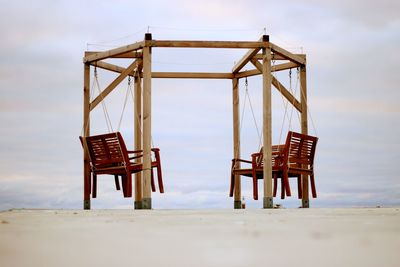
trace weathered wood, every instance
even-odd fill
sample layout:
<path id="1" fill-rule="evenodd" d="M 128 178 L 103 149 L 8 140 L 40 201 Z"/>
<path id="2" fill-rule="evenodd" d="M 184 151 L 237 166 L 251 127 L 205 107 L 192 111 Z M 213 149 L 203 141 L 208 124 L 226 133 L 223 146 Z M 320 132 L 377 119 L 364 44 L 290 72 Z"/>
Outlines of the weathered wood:
<path id="1" fill-rule="evenodd" d="M 120 82 L 124 80 L 136 67 L 137 69 L 138 61 L 139 60 L 136 60 L 123 71 L 121 73 L 115 80 L 108 85 L 106 89 L 105 89 L 91 102 L 90 106 L 90 110 L 93 110 L 108 94 L 112 92 L 112 90 L 116 88 Z"/>
<path id="2" fill-rule="evenodd" d="M 306 63 L 305 57 L 301 57 L 286 50 L 272 43 L 270 43 L 270 47 L 273 52 L 284 57 L 289 60 L 296 63 L 303 65 Z"/>
<path id="3" fill-rule="evenodd" d="M 271 72 L 275 72 L 283 70 L 292 69 L 290 68 L 295 68 L 299 65 L 297 63 L 289 62 L 288 63 L 284 63 L 272 66 L 271 67 Z M 234 76 L 236 78 L 240 78 L 253 76 L 261 74 L 261 71 L 257 69 L 253 69 L 255 70 L 250 70 L 236 73 Z"/>
<path id="4" fill-rule="evenodd" d="M 151 149 L 151 77 L 151 48 L 147 46 L 143 48 L 143 164 L 144 168 L 143 175 L 143 209 L 151 209 Z"/>
<path id="5" fill-rule="evenodd" d="M 240 121 L 239 102 L 240 104 L 239 97 L 239 92 L 238 79 L 233 77 L 232 82 L 232 93 L 233 115 L 233 159 L 240 159 Z M 235 187 L 234 196 L 234 209 L 241 209 L 241 180 L 239 175 L 234 176 L 234 184 L 235 182 L 234 189 Z M 240 168 L 240 164 L 238 161 L 234 167 L 236 168 Z"/>
<path id="6" fill-rule="evenodd" d="M 273 202 L 272 179 L 272 120 L 271 116 L 272 112 L 271 104 L 272 106 L 271 89 L 271 50 L 268 48 L 264 48 L 263 51 L 262 71 L 263 83 L 263 145 L 264 149 L 263 151 L 264 155 L 263 160 L 264 193 L 263 206 L 265 208 L 273 208 Z"/>
<path id="7" fill-rule="evenodd" d="M 258 49 L 252 49 L 248 50 L 246 54 L 239 60 L 237 64 L 236 63 L 231 72 L 235 74 L 241 70 L 249 61 L 251 59 L 256 55 L 261 48 L 256 48 Z M 268 42 L 269 42 L 269 37 L 268 35 L 264 35 L 257 41 Z"/>
<path id="8" fill-rule="evenodd" d="M 233 72 L 234 74 L 240 71 L 249 61 L 251 59 L 256 55 L 261 48 L 255 48 L 257 49 L 252 49 L 247 51 L 245 55 L 236 63 L 232 70 L 232 74 Z"/>
<path id="9" fill-rule="evenodd" d="M 273 75 L 272 77 L 272 83 L 277 90 L 287 99 L 290 104 L 291 104 L 300 112 L 302 111 L 302 107 L 300 102 L 293 96 L 289 90 L 285 88 L 285 86 L 278 81 Z"/>
<path id="10" fill-rule="evenodd" d="M 302 112 L 301 113 L 301 133 L 307 135 L 308 133 L 308 117 L 307 96 L 307 91 L 306 70 L 306 66 L 304 65 L 300 67 L 300 92 L 301 96 L 300 99 Z M 304 208 L 308 208 L 309 206 L 309 192 L 308 179 L 307 175 L 302 175 L 302 207 Z"/>
<path id="11" fill-rule="evenodd" d="M 122 54 L 132 51 L 134 51 L 143 48 L 144 44 L 144 40 L 136 43 L 125 46 L 120 47 L 106 51 L 102 52 L 98 52 L 92 55 L 86 56 L 83 58 L 83 62 L 86 63 L 92 62 L 116 56 Z"/>
<path id="12" fill-rule="evenodd" d="M 83 136 L 85 137 L 90 135 L 90 64 L 84 64 L 84 82 L 83 95 L 84 93 L 83 102 Z M 91 184 L 91 180 L 90 161 L 88 152 L 86 146 L 83 146 L 84 150 L 83 157 L 83 167 L 84 185 L 84 192 L 83 209 L 90 209 L 90 200 Z"/>
<path id="13" fill-rule="evenodd" d="M 263 64 L 262 64 L 255 59 L 251 59 L 251 63 L 260 71 L 261 74 L 263 70 Z"/>
<path id="14" fill-rule="evenodd" d="M 142 150 L 142 96 L 141 79 L 139 73 L 135 76 L 134 99 L 135 103 L 134 108 L 134 138 L 135 142 L 134 147 L 135 150 Z M 139 172 L 135 174 L 135 209 L 142 209 L 143 187 L 142 178 L 142 174 L 143 173 Z M 137 158 L 135 162 L 142 163 L 142 157 Z"/>
<path id="15" fill-rule="evenodd" d="M 152 78 L 174 78 L 197 79 L 227 79 L 248 77 L 257 75 L 261 74 L 261 70 L 249 70 L 247 71 L 239 72 L 235 74 L 229 73 L 216 73 L 194 72 L 152 72 Z M 118 73 L 122 73 L 126 68 L 102 61 L 97 61 L 95 65 L 93 62 L 93 65 L 103 69 L 109 70 Z M 272 72 L 290 69 L 295 68 L 299 65 L 292 62 L 287 62 L 289 63 L 284 63 L 276 65 L 271 67 Z M 133 76 L 135 71 L 132 71 L 129 75 Z"/>
<path id="16" fill-rule="evenodd" d="M 285 70 L 298 67 L 298 64 L 297 63 L 289 62 L 288 63 L 284 63 L 275 65 L 271 67 L 271 71 L 274 72 Z"/>
<path id="17" fill-rule="evenodd" d="M 234 73 L 234 78 L 241 78 L 253 76 L 260 75 L 261 73 L 262 72 L 257 69 L 252 69 L 254 70 L 251 70 L 239 72 L 235 74 Z"/>
<path id="18" fill-rule="evenodd" d="M 288 60 L 287 57 L 284 57 L 278 54 L 276 54 L 272 53 L 272 60 Z M 263 57 L 262 54 L 258 54 L 253 57 L 257 59 L 258 60 L 262 60 Z M 293 54 L 300 57 L 305 57 L 305 54 Z"/>
<path id="19" fill-rule="evenodd" d="M 142 52 L 138 51 L 130 51 L 132 52 L 128 52 L 121 54 L 111 56 L 108 58 L 141 58 L 142 56 Z M 89 56 L 97 54 L 103 52 L 101 51 L 87 51 L 86 53 L 85 51 L 85 56 Z"/>
<path id="20" fill-rule="evenodd" d="M 195 72 L 152 72 L 152 78 L 172 78 L 195 79 L 231 79 L 235 76 L 231 73 L 215 73 Z M 99 61 L 94 65 L 100 68 L 112 71 L 117 73 L 121 73 L 127 69 L 110 63 Z M 135 73 L 134 70 L 129 73 L 132 77 Z M 138 59 L 138 65 L 142 63 L 141 59 Z M 143 73 L 141 73 L 141 77 L 143 77 Z"/>
<path id="21" fill-rule="evenodd" d="M 98 61 L 94 64 L 91 65 L 96 66 L 99 68 L 111 71 L 117 73 L 121 73 L 125 71 L 126 69 L 126 68 L 116 65 L 102 61 Z M 137 66 L 139 67 L 142 63 L 142 59 L 138 57 L 137 62 Z M 133 70 L 127 75 L 134 76 L 135 74 L 135 70 Z"/>
<path id="22" fill-rule="evenodd" d="M 146 41 L 146 46 L 157 47 L 165 47 L 198 48 L 242 48 L 240 49 L 249 48 L 247 49 L 256 48 L 262 48 L 268 46 L 268 42 L 250 41 L 199 41 L 181 40 L 177 41 L 167 40 L 153 40 L 151 41 Z"/>
<path id="23" fill-rule="evenodd" d="M 153 77 L 151 78 L 174 78 L 193 79 L 231 79 L 235 76 L 231 73 L 215 73 L 195 72 L 152 72 L 151 76 Z"/>
<path id="24" fill-rule="evenodd" d="M 271 74 L 271 81 L 274 86 L 297 110 L 301 111 L 301 105 L 299 101 L 292 95 L 290 91 L 286 89 L 284 85 L 282 84 Z M 254 66 L 259 70 L 262 70 L 263 67 L 261 63 L 254 59 L 251 60 L 251 61 Z"/>

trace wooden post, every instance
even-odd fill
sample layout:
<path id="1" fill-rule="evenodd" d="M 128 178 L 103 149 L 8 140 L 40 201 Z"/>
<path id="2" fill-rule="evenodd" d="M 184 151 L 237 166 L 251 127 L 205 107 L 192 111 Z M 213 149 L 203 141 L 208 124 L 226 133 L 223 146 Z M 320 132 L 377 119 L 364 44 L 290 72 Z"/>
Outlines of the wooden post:
<path id="1" fill-rule="evenodd" d="M 232 90 L 233 108 L 233 156 L 236 160 L 240 158 L 240 125 L 239 102 L 239 94 L 238 79 L 233 77 L 232 81 L 232 85 L 233 91 Z M 240 175 L 235 175 L 234 180 L 234 209 L 242 209 L 241 196 L 241 179 Z M 235 166 L 236 168 L 240 168 L 240 164 L 238 161 Z"/>
<path id="2" fill-rule="evenodd" d="M 300 95 L 301 109 L 301 130 L 302 134 L 308 134 L 308 114 L 307 116 L 308 111 L 307 102 L 307 93 L 306 72 L 306 65 L 302 65 L 300 68 L 300 86 L 301 92 L 300 90 L 301 96 Z M 309 208 L 309 199 L 308 180 L 308 176 L 306 175 L 302 175 L 302 207 L 305 208 Z"/>
<path id="3" fill-rule="evenodd" d="M 84 64 L 84 86 L 83 90 L 84 95 L 83 100 L 83 136 L 85 137 L 90 135 L 90 64 Z M 83 168 L 84 175 L 84 192 L 83 209 L 90 209 L 90 204 L 91 182 L 91 177 L 90 162 L 88 153 L 85 148 L 83 157 L 84 161 L 84 170 Z"/>
<path id="4" fill-rule="evenodd" d="M 151 194 L 151 47 L 145 46 L 143 49 L 143 170 L 143 190 L 142 209 L 152 209 Z M 145 33 L 145 40 L 151 40 L 152 38 L 151 33 Z"/>
<path id="5" fill-rule="evenodd" d="M 263 62 L 262 72 L 263 82 L 263 151 L 264 155 L 263 160 L 264 193 L 263 204 L 263 208 L 273 208 L 272 180 L 272 122 L 271 115 L 272 111 L 271 107 L 272 103 L 271 96 L 271 85 L 272 81 L 271 68 L 271 50 L 269 47 L 262 50 L 263 56 L 262 62 Z M 263 41 L 269 42 L 269 38 L 268 34 L 263 36 Z"/>
<path id="6" fill-rule="evenodd" d="M 134 77 L 135 81 L 134 98 L 135 102 L 134 117 L 134 130 L 135 150 L 142 150 L 142 93 L 140 73 L 138 72 L 136 76 Z M 142 177 L 142 173 L 138 172 L 135 176 L 135 200 L 134 205 L 135 209 L 142 209 L 143 188 Z M 140 163 L 142 159 L 137 157 L 136 162 Z"/>

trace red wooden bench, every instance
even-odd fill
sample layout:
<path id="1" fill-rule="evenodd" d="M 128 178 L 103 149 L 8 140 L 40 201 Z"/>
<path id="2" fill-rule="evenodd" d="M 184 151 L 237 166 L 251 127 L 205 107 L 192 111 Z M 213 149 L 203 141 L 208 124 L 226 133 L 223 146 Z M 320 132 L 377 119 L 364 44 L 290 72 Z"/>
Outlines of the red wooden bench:
<path id="1" fill-rule="evenodd" d="M 124 197 L 132 197 L 132 173 L 143 171 L 143 164 L 131 161 L 143 157 L 143 150 L 129 151 L 126 146 L 121 134 L 118 132 L 113 133 L 84 137 L 80 137 L 81 143 L 87 150 L 89 154 L 90 164 L 93 182 L 92 185 L 92 195 L 95 199 L 97 195 L 97 175 L 107 174 L 108 175 L 114 175 L 117 190 L 120 190 L 119 180 L 119 176 L 121 176 L 123 192 Z M 154 153 L 154 159 L 151 163 L 151 183 L 152 191 L 155 192 L 155 187 L 153 169 L 156 168 L 160 193 L 164 193 L 161 168 L 160 151 L 157 147 L 150 150 Z"/>
<path id="2" fill-rule="evenodd" d="M 272 173 L 274 181 L 274 190 L 273 195 L 276 196 L 277 188 L 277 179 L 281 178 L 281 198 L 285 198 L 285 194 L 291 197 L 291 192 L 289 184 L 289 178 L 295 177 L 298 181 L 298 197 L 302 199 L 302 190 L 301 175 L 306 175 L 310 177 L 312 195 L 315 199 L 317 196 L 315 185 L 314 172 L 314 158 L 316 146 L 318 139 L 319 138 L 290 131 L 288 134 L 285 144 L 272 146 Z M 251 177 L 253 180 L 253 197 L 256 201 L 258 198 L 258 179 L 263 179 L 263 154 L 262 150 L 258 153 L 251 154 L 251 160 L 235 159 L 232 160 L 231 176 L 230 197 L 233 197 L 235 175 Z M 251 164 L 251 167 L 247 168 L 237 168 L 238 162 L 241 162 Z"/>

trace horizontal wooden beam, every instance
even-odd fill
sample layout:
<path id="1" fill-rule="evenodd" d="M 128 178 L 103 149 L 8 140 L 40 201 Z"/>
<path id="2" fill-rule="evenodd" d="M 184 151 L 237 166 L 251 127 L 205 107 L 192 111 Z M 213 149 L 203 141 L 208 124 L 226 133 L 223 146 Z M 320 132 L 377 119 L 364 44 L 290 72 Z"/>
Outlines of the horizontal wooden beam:
<path id="1" fill-rule="evenodd" d="M 240 48 L 244 49 L 259 48 L 267 47 L 269 44 L 268 42 L 252 41 L 189 41 L 181 40 L 183 41 L 160 40 L 149 40 L 145 41 L 145 46 L 160 47 L 164 47 L 187 48 Z"/>
<path id="2" fill-rule="evenodd" d="M 274 72 L 295 68 L 299 65 L 298 64 L 291 62 L 287 63 L 284 63 L 271 66 L 271 71 Z M 236 73 L 234 75 L 235 78 L 240 78 L 253 76 L 261 74 L 261 71 L 257 69 L 252 69 L 254 70 L 250 70 Z"/>
<path id="3" fill-rule="evenodd" d="M 272 53 L 272 60 L 289 60 L 285 57 L 281 56 L 282 55 Z M 253 57 L 257 59 L 258 60 L 262 60 L 263 56 L 262 54 L 258 54 Z M 305 58 L 305 54 L 294 54 L 297 56 Z"/>
<path id="4" fill-rule="evenodd" d="M 215 73 L 195 72 L 152 72 L 151 77 L 154 78 L 173 78 L 194 79 L 231 79 L 235 76 L 231 73 Z"/>
<path id="5" fill-rule="evenodd" d="M 259 69 L 254 69 L 252 70 L 244 71 L 236 73 L 234 75 L 235 78 L 241 78 L 253 76 L 261 74 L 261 71 L 257 70 Z"/>
<path id="6" fill-rule="evenodd" d="M 143 41 L 140 42 L 137 42 L 133 44 L 128 45 L 113 49 L 101 52 L 98 52 L 92 55 L 86 56 L 84 57 L 83 61 L 84 63 L 88 63 L 100 60 L 107 58 L 109 58 L 126 53 L 128 52 L 137 50 L 143 48 L 145 42 Z"/>
<path id="7" fill-rule="evenodd" d="M 306 60 L 304 56 L 302 57 L 301 57 L 286 50 L 272 43 L 270 43 L 270 47 L 273 52 L 291 61 L 299 64 L 304 65 L 306 64 Z"/>
<path id="8" fill-rule="evenodd" d="M 231 79 L 235 76 L 231 73 L 213 73 L 193 72 L 152 72 L 152 78 L 168 78 L 199 79 Z M 100 68 L 112 71 L 117 73 L 121 73 L 127 69 L 113 64 L 112 64 L 101 61 L 99 61 L 95 64 L 92 64 Z M 133 70 L 129 73 L 130 77 L 135 75 L 135 71 Z M 138 63 L 139 69 L 141 65 L 141 59 Z M 142 73 L 141 76 L 142 78 Z"/>
<path id="9" fill-rule="evenodd" d="M 142 56 L 142 52 L 138 51 L 130 51 L 132 52 L 128 52 L 121 54 L 112 56 L 109 58 L 141 58 Z M 101 53 L 101 51 L 88 51 L 86 52 L 85 53 L 85 57 L 93 55 L 99 53 Z"/>
<path id="10" fill-rule="evenodd" d="M 102 91 L 90 104 L 90 111 L 94 109 L 103 99 L 107 97 L 108 94 L 112 92 L 112 90 L 116 88 L 121 82 L 123 80 L 136 68 L 138 67 L 138 61 L 140 60 L 135 60 L 135 61 L 124 70 L 123 70 L 117 78 L 107 86 L 107 88 Z"/>
<path id="11" fill-rule="evenodd" d="M 287 63 L 285 63 L 274 65 L 271 67 L 272 72 L 274 72 L 290 69 L 298 67 L 298 64 L 297 63 L 289 62 Z"/>
<path id="12" fill-rule="evenodd" d="M 277 90 L 280 91 L 283 96 L 300 112 L 302 110 L 300 102 L 291 94 L 292 93 L 272 75 L 272 83 Z"/>
<path id="13" fill-rule="evenodd" d="M 105 62 L 102 61 L 98 61 L 94 64 L 91 65 L 96 66 L 103 69 L 111 71 L 118 73 L 122 73 L 126 68 L 120 66 Z M 133 70 L 127 75 L 134 76 L 135 74 L 135 70 Z M 140 65 L 142 60 L 140 60 L 142 59 L 138 60 L 138 65 Z"/>

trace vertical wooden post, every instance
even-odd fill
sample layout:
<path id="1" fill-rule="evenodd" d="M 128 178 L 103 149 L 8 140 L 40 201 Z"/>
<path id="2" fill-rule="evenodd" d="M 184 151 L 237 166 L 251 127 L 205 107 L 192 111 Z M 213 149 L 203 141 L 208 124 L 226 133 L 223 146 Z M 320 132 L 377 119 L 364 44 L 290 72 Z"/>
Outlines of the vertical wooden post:
<path id="1" fill-rule="evenodd" d="M 301 109 L 301 130 L 302 134 L 308 134 L 308 115 L 307 96 L 307 92 L 306 71 L 306 65 L 302 65 L 300 68 L 300 86 L 301 92 L 300 90 L 301 96 L 300 95 Z M 302 175 L 302 207 L 305 208 L 309 208 L 309 195 L 308 176 L 306 175 Z"/>
<path id="2" fill-rule="evenodd" d="M 135 150 L 142 150 L 142 93 L 141 82 L 140 71 L 138 71 L 136 76 L 134 77 L 135 81 L 134 96 L 135 103 L 134 116 L 134 130 Z M 142 173 L 138 172 L 135 176 L 135 201 L 134 205 L 135 209 L 142 209 L 143 188 L 142 177 Z M 142 159 L 137 157 L 136 162 L 140 163 Z"/>
<path id="3" fill-rule="evenodd" d="M 232 78 L 232 86 L 233 92 L 232 90 L 233 108 L 233 156 L 236 160 L 240 158 L 240 125 L 239 102 L 239 95 L 238 78 Z M 235 175 L 234 180 L 234 209 L 242 209 L 241 196 L 241 182 L 240 175 Z M 236 168 L 240 168 L 240 164 L 238 161 L 235 166 Z"/>
<path id="4" fill-rule="evenodd" d="M 83 90 L 84 95 L 83 100 L 83 136 L 85 137 L 90 135 L 90 64 L 84 64 L 84 86 Z M 84 177 L 84 192 L 83 209 L 90 209 L 90 204 L 91 182 L 91 177 L 90 162 L 88 152 L 84 149 L 83 157 L 84 161 L 84 167 L 83 171 Z"/>
<path id="5" fill-rule="evenodd" d="M 271 112 L 272 114 L 271 85 L 272 81 L 271 74 L 271 49 L 268 47 L 262 49 L 263 57 L 263 66 L 262 70 L 263 84 L 263 151 L 264 155 L 263 160 L 264 193 L 263 204 L 263 208 L 273 208 L 272 180 L 272 119 Z M 264 34 L 263 39 L 264 42 L 269 42 L 269 36 Z"/>
<path id="6" fill-rule="evenodd" d="M 143 170 L 143 190 L 142 209 L 152 209 L 151 194 L 151 48 L 146 44 L 143 48 Z M 145 33 L 145 41 L 152 39 L 151 33 Z"/>

